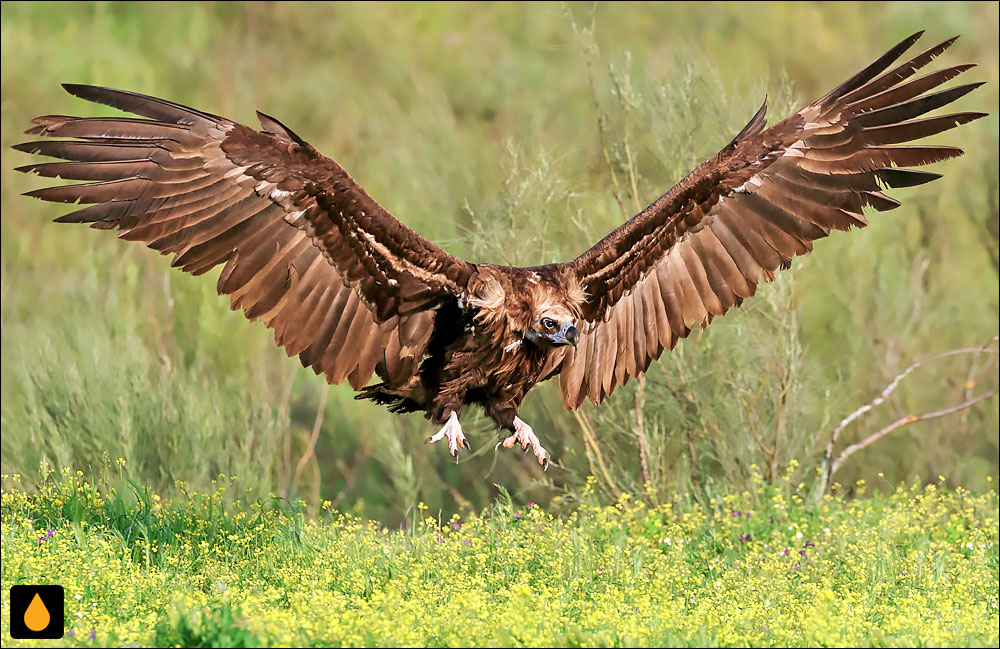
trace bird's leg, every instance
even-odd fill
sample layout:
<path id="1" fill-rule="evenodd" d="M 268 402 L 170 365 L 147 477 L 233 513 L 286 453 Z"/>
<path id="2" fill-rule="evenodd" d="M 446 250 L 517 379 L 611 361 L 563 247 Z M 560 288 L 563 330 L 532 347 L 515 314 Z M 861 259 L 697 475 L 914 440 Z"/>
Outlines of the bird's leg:
<path id="1" fill-rule="evenodd" d="M 436 433 L 425 440 L 425 443 L 434 443 L 447 437 L 448 441 L 449 454 L 455 458 L 458 463 L 458 449 L 464 446 L 467 450 L 471 451 L 471 447 L 464 435 L 457 414 L 452 410 L 448 419 L 442 428 Z"/>
<path id="2" fill-rule="evenodd" d="M 497 444 L 497 449 L 501 445 L 506 448 L 510 448 L 519 443 L 526 454 L 530 444 L 537 461 L 546 471 L 551 457 L 548 452 L 540 443 L 537 437 L 530 426 L 515 416 L 513 420 L 514 430 L 512 434 Z"/>

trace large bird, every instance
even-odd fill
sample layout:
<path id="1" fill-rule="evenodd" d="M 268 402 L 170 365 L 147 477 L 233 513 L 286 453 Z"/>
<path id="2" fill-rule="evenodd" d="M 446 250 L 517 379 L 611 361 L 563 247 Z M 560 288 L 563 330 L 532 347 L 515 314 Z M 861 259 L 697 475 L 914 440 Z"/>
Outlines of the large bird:
<path id="1" fill-rule="evenodd" d="M 881 190 L 917 185 L 939 178 L 939 174 L 907 169 L 961 155 L 951 146 L 897 145 L 932 135 L 984 116 L 974 111 L 920 118 L 970 92 L 980 83 L 933 91 L 972 65 L 954 66 L 910 79 L 956 40 L 952 38 L 894 66 L 922 34 L 909 37 L 822 98 L 765 131 L 765 105 L 723 149 L 643 210 L 573 261 L 526 268 L 467 262 L 446 252 L 393 217 L 334 162 L 274 118 L 258 113 L 262 132 L 212 114 L 137 93 L 87 85 L 64 85 L 70 94 L 142 116 L 137 118 L 36 117 L 28 134 L 72 139 L 34 141 L 13 148 L 67 161 L 21 166 L 19 171 L 90 182 L 35 190 L 26 195 L 53 202 L 93 204 L 56 219 L 64 223 L 88 223 L 173 256 L 172 265 L 197 276 L 223 264 L 216 288 L 247 316 L 272 328 L 276 343 L 333 385 L 348 381 L 359 394 L 399 412 L 423 412 L 441 429 L 426 441 L 446 440 L 452 457 L 469 446 L 458 419 L 466 406 L 477 403 L 507 435 L 501 443 L 508 448 L 519 444 L 547 468 L 550 456 L 517 411 L 529 389 L 558 374 L 565 408 L 577 409 L 587 397 L 596 405 L 691 332 L 753 295 L 758 284 L 830 232 L 866 226 L 865 206 L 882 212 L 900 205 Z"/>

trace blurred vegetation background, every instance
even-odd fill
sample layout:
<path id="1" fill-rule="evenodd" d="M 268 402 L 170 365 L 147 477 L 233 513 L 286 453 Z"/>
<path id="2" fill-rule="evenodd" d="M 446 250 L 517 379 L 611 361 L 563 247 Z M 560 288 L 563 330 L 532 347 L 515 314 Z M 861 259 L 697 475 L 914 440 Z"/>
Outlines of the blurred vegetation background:
<path id="1" fill-rule="evenodd" d="M 130 477 L 167 494 L 180 482 L 203 491 L 222 473 L 265 493 L 333 504 L 394 524 L 421 500 L 446 515 L 463 505 L 484 506 L 502 484 L 519 500 L 572 502 L 591 473 L 606 497 L 630 492 L 656 501 L 683 494 L 702 500 L 749 485 L 751 474 L 813 484 L 829 434 L 843 417 L 875 397 L 913 361 L 951 348 L 985 345 L 998 330 L 998 5 L 994 3 L 583 4 L 7 3 L 2 4 L 2 472 L 37 482 L 40 462 L 92 471 L 124 456 Z M 475 453 L 456 466 L 441 448 L 423 446 L 432 426 L 418 415 L 394 416 L 370 403 L 355 402 L 349 386 L 330 387 L 274 347 L 269 331 L 231 311 L 214 290 L 214 275 L 196 279 L 172 270 L 155 252 L 88 229 L 50 224 L 61 208 L 19 197 L 46 182 L 11 171 L 30 159 L 9 149 L 36 114 L 114 114 L 64 94 L 59 82 L 93 83 L 145 92 L 256 125 L 254 108 L 274 115 L 340 163 L 388 210 L 453 253 L 481 262 L 535 264 L 572 259 L 727 143 L 768 94 L 772 123 L 826 92 L 908 34 L 927 28 L 921 48 L 962 33 L 938 66 L 977 62 L 965 81 L 988 81 L 953 109 L 987 111 L 991 116 L 938 137 L 967 151 L 967 156 L 931 167 L 945 178 L 923 187 L 893 191 L 904 207 L 872 218 L 865 231 L 834 234 L 740 309 L 692 336 L 652 366 L 642 389 L 633 382 L 598 409 L 563 412 L 555 381 L 534 390 L 521 409 L 559 464 L 544 473 L 517 452 L 494 452 L 495 434 L 479 413 L 464 416 Z M 835 478 L 846 485 L 946 478 L 974 489 L 998 471 L 998 400 L 994 398 L 956 415 L 904 427 L 849 459 Z M 996 387 L 995 354 L 942 359 L 916 369 L 886 403 L 844 429 L 839 449 L 902 417 L 962 402 L 971 382 Z M 643 469 L 636 432 L 640 425 L 648 438 Z"/>

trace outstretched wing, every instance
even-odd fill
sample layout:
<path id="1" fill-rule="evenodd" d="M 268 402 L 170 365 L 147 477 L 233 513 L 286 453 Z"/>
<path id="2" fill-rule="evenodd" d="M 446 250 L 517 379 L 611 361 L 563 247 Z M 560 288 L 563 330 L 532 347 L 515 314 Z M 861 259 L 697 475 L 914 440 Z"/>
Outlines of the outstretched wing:
<path id="1" fill-rule="evenodd" d="M 334 384 L 348 380 L 356 390 L 368 382 L 377 365 L 390 384 L 405 381 L 420 362 L 433 325 L 433 308 L 462 291 L 474 267 L 451 256 L 397 220 L 362 190 L 338 163 L 326 158 L 275 119 L 259 114 L 263 133 L 214 115 L 137 93 L 83 85 L 64 85 L 70 94 L 149 118 L 81 118 L 53 116 L 36 117 L 28 134 L 76 139 L 38 141 L 17 145 L 13 148 L 69 161 L 24 166 L 18 171 L 91 182 L 40 189 L 27 194 L 47 201 L 94 204 L 59 218 L 59 222 L 88 223 L 98 229 L 119 229 L 119 238 L 140 241 L 163 254 L 174 254 L 172 265 L 197 276 L 225 262 L 216 287 L 251 320 L 261 320 L 274 331 L 276 343 Z"/>
<path id="2" fill-rule="evenodd" d="M 754 294 L 760 276 L 771 279 L 775 270 L 789 266 L 792 257 L 810 252 L 813 242 L 831 231 L 866 226 L 863 207 L 884 211 L 900 205 L 880 189 L 913 186 L 936 179 L 938 174 L 900 168 L 924 165 L 960 155 L 961 149 L 947 146 L 891 146 L 929 136 L 981 117 L 983 113 L 961 113 L 925 118 L 919 116 L 952 102 L 982 84 L 970 84 L 935 92 L 929 92 L 972 66 L 953 66 L 906 81 L 956 40 L 950 39 L 889 70 L 891 66 L 923 33 L 908 38 L 821 99 L 765 131 L 761 110 L 735 140 L 637 215 L 567 266 L 588 294 L 578 349 L 566 350 L 560 370 L 565 407 L 578 408 L 587 396 L 596 404 L 682 338 L 697 324 L 705 325 Z"/>

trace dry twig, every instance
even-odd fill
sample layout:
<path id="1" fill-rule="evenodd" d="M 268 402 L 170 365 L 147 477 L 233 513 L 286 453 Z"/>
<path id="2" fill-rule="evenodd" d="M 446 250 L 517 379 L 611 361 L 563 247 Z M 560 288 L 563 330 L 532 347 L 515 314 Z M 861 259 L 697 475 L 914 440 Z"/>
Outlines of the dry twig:
<path id="1" fill-rule="evenodd" d="M 969 400 L 951 407 L 918 415 L 906 415 L 861 441 L 846 447 L 832 464 L 830 468 L 830 474 L 831 478 L 846 459 L 856 452 L 868 446 L 895 429 L 919 421 L 927 420 L 941 417 L 967 409 L 979 402 L 987 399 L 997 394 L 997 389 L 994 388 Z"/>
<path id="2" fill-rule="evenodd" d="M 822 497 L 836 472 L 849 456 L 873 443 L 887 434 L 903 426 L 919 421 L 937 418 L 965 410 L 979 402 L 994 396 L 997 392 L 996 388 L 971 398 L 971 387 L 967 385 L 965 402 L 946 408 L 918 415 L 910 414 L 899 419 L 862 440 L 846 448 L 834 459 L 834 447 L 842 431 L 854 421 L 883 403 L 896 389 L 902 380 L 914 370 L 927 362 L 964 354 L 998 353 L 992 346 L 999 340 L 1000 336 L 993 336 L 987 343 L 979 347 L 960 348 L 931 356 L 914 362 L 890 382 L 878 397 L 869 403 L 857 409 L 841 420 L 832 432 L 825 451 L 821 469 L 820 483 L 815 493 L 814 500 Z"/>
<path id="3" fill-rule="evenodd" d="M 296 466 L 291 486 L 292 493 L 297 492 L 299 482 L 303 471 L 309 460 L 315 458 L 315 448 L 323 420 L 328 397 L 330 391 L 329 386 L 324 386 L 321 395 L 310 439 L 306 450 L 300 458 Z"/>
<path id="4" fill-rule="evenodd" d="M 644 375 L 640 374 L 637 380 L 638 384 L 634 396 L 634 411 L 636 423 L 636 435 L 638 439 L 641 471 L 644 485 L 649 485 L 650 479 L 648 465 L 648 443 L 646 438 L 643 414 L 645 379 Z"/>
<path id="5" fill-rule="evenodd" d="M 622 494 L 611 477 L 611 476 L 602 454 L 591 424 L 588 417 L 580 409 L 572 411 L 579 424 L 584 437 L 585 445 L 591 453 L 595 456 L 602 475 L 608 487 L 616 499 Z M 595 473 L 592 465 L 591 470 L 592 474 Z"/>

